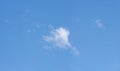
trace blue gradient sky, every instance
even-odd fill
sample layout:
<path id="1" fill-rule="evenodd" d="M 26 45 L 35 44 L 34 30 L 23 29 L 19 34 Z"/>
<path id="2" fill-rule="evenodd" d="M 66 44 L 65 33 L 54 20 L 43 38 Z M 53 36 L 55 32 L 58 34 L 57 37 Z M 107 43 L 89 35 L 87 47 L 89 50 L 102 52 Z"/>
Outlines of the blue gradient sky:
<path id="1" fill-rule="evenodd" d="M 0 0 L 0 71 L 120 71 L 120 1 L 118 0 L 82 0 L 30 0 Z M 45 41 L 44 43 L 42 36 L 45 35 L 49 34 L 50 30 L 51 30 L 50 25 L 51 25 L 56 28 L 62 27 L 67 28 L 70 32 L 71 33 L 69 38 L 72 45 L 73 45 L 79 50 L 80 54 L 77 56 L 73 56 L 70 52 L 69 50 L 59 49 L 60 48 L 55 49 L 51 48 L 49 49 L 45 49 L 44 46 L 48 45 Z M 97 24 L 102 24 L 102 26 L 101 27 Z M 100 20 L 99 23 L 95 22 L 99 20 Z"/>

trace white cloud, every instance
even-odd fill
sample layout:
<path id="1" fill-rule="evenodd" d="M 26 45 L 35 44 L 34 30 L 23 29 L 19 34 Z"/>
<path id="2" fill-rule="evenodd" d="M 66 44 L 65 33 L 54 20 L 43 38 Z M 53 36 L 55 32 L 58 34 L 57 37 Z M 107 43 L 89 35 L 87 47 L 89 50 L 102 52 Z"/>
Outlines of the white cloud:
<path id="1" fill-rule="evenodd" d="M 43 37 L 43 39 L 53 45 L 55 45 L 55 47 L 60 48 L 66 48 L 64 49 L 69 48 L 71 49 L 73 54 L 76 55 L 80 54 L 79 53 L 79 52 L 76 48 L 72 46 L 69 40 L 69 38 L 70 32 L 66 29 L 62 27 L 55 29 L 53 29 L 50 33 L 50 35 L 46 36 Z"/>
<path id="2" fill-rule="evenodd" d="M 97 26 L 101 29 L 105 30 L 106 29 L 104 25 L 103 26 L 103 22 L 102 24 L 100 19 L 97 19 L 95 22 Z"/>

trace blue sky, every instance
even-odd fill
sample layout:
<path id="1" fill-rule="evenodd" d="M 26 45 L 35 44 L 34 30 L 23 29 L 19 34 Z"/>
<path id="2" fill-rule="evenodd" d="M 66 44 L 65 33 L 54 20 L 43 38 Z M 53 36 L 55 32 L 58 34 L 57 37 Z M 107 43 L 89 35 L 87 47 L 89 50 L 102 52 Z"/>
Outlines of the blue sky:
<path id="1" fill-rule="evenodd" d="M 120 16 L 120 1 L 118 0 L 87 0 L 81 1 L 83 0 L 0 0 L 0 55 L 0 71 L 120 71 L 120 20 L 119 22 Z M 76 54 L 76 52 L 80 52 Z"/>

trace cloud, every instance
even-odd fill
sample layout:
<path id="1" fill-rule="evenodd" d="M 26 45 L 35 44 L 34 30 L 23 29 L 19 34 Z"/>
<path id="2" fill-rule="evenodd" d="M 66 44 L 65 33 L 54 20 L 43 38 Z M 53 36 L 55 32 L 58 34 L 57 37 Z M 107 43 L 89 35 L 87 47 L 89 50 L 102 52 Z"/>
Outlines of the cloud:
<path id="1" fill-rule="evenodd" d="M 102 24 L 100 19 L 97 19 L 95 22 L 97 26 L 101 29 L 105 30 L 106 29 L 104 25 L 103 26 L 103 22 Z"/>
<path id="2" fill-rule="evenodd" d="M 53 45 L 58 48 L 65 48 L 63 49 L 70 48 L 71 49 L 73 54 L 76 55 L 80 54 L 79 53 L 79 52 L 76 48 L 72 46 L 69 40 L 69 38 L 70 32 L 66 29 L 62 27 L 55 29 L 53 29 L 50 33 L 50 35 L 44 36 L 43 37 L 44 40 L 49 43 Z"/>

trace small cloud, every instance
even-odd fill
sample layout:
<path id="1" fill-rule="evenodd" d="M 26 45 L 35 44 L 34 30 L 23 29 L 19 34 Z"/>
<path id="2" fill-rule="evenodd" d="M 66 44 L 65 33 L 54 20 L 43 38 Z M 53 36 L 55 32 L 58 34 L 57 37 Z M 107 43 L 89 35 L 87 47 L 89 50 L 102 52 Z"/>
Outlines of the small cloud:
<path id="1" fill-rule="evenodd" d="M 101 29 L 105 30 L 106 29 L 104 25 L 103 26 L 103 22 L 102 24 L 100 19 L 97 19 L 95 22 L 97 26 Z"/>
<path id="2" fill-rule="evenodd" d="M 26 13 L 30 13 L 30 9 L 26 9 L 25 12 Z"/>
<path id="3" fill-rule="evenodd" d="M 9 23 L 9 20 L 7 19 L 3 21 L 5 22 L 3 23 Z"/>
<path id="4" fill-rule="evenodd" d="M 39 29 L 40 27 L 39 23 L 38 25 L 37 23 L 36 28 Z"/>
<path id="5" fill-rule="evenodd" d="M 72 54 L 76 56 L 77 55 L 79 55 L 79 51 L 74 47 L 72 47 Z"/>
<path id="6" fill-rule="evenodd" d="M 43 36 L 43 39 L 47 42 L 53 45 L 58 48 L 65 48 L 63 49 L 70 48 L 71 49 L 73 54 L 76 55 L 80 54 L 79 53 L 79 52 L 76 48 L 72 46 L 69 40 L 69 38 L 70 32 L 66 29 L 62 27 L 56 29 L 52 28 L 54 29 L 49 33 L 51 34 L 47 36 Z"/>
<path id="7" fill-rule="evenodd" d="M 27 30 L 28 33 L 33 32 L 31 30 Z"/>

